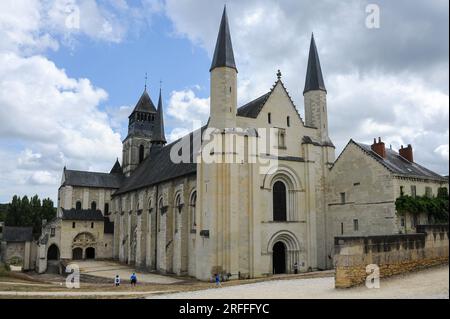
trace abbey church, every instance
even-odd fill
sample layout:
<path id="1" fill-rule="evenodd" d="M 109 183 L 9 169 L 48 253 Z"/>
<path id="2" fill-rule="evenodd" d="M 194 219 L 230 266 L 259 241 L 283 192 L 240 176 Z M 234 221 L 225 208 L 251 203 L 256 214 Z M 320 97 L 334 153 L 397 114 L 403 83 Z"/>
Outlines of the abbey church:
<path id="1" fill-rule="evenodd" d="M 235 61 L 226 9 L 224 8 L 210 71 L 210 116 L 207 125 L 172 143 L 167 143 L 164 127 L 164 108 L 160 91 L 158 101 L 155 105 L 146 88 L 129 117 L 128 134 L 123 141 L 122 165 L 118 159 L 109 173 L 78 171 L 65 168 L 58 194 L 58 218 L 46 223 L 36 250 L 36 268 L 42 273 L 62 260 L 93 259 L 113 259 L 146 271 L 189 276 L 208 281 L 214 273 L 226 274 L 232 279 L 261 277 L 279 273 L 303 272 L 333 267 L 333 237 L 337 235 L 400 232 L 411 224 L 397 217 L 392 207 L 400 181 L 429 188 L 436 193 L 438 188 L 449 184 L 447 179 L 418 165 L 406 155 L 385 149 L 381 139 L 370 146 L 351 141 L 335 163 L 335 148 L 329 135 L 327 109 L 327 94 L 314 36 L 311 40 L 303 93 L 305 119 L 301 117 L 282 80 L 282 73 L 278 71 L 272 87 L 263 95 L 238 108 L 237 87 L 238 71 Z M 384 206 L 378 211 L 378 206 L 365 207 L 363 212 L 355 205 L 358 201 L 373 202 L 363 197 L 372 191 L 359 193 L 355 187 L 369 187 L 381 171 L 392 176 L 392 187 L 382 184 L 387 193 L 375 192 Z M 357 166 L 365 161 L 366 170 Z M 391 183 L 386 178 L 379 183 Z"/>

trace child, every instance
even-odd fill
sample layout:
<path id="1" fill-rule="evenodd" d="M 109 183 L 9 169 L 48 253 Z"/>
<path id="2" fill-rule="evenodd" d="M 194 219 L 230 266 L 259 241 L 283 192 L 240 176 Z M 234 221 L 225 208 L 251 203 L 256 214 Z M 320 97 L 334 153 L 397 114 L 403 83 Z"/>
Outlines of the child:
<path id="1" fill-rule="evenodd" d="M 137 281 L 137 277 L 135 273 L 133 271 L 133 273 L 130 278 L 130 281 L 132 286 L 136 286 Z"/>
<path id="2" fill-rule="evenodd" d="M 115 285 L 116 287 L 120 286 L 120 279 L 119 275 L 116 275 L 115 280 L 114 279 Z"/>

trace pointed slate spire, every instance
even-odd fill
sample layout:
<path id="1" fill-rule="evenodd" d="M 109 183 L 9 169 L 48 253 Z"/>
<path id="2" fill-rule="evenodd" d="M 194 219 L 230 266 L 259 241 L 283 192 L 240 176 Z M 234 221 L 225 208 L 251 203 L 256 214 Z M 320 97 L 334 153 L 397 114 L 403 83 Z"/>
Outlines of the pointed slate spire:
<path id="1" fill-rule="evenodd" d="M 118 160 L 118 158 L 117 158 L 115 163 L 112 169 L 111 168 L 110 174 L 122 174 L 122 168 Z"/>
<path id="2" fill-rule="evenodd" d="M 226 9 L 226 5 L 224 8 L 221 22 L 218 35 L 214 53 L 210 71 L 217 67 L 228 67 L 233 68 L 237 71 L 235 63 L 233 50 Z"/>
<path id="3" fill-rule="evenodd" d="M 321 90 L 326 92 L 326 90 L 323 78 L 317 49 L 314 38 L 314 35 L 312 34 L 309 54 L 305 86 L 303 94 L 309 91 L 317 90 Z"/>
<path id="4" fill-rule="evenodd" d="M 166 144 L 167 142 L 165 138 L 164 125 L 164 120 L 163 109 L 162 100 L 161 87 L 159 97 L 158 106 L 155 120 L 156 120 L 152 138 L 152 143 L 157 144 Z"/>

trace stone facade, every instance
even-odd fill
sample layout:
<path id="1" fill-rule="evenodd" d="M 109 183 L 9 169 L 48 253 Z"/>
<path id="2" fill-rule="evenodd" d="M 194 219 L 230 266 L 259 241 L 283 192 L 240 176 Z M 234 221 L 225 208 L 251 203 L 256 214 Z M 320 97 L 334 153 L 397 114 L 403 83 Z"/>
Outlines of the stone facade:
<path id="1" fill-rule="evenodd" d="M 376 264 L 379 268 L 379 274 L 381 278 L 425 268 L 436 265 L 448 263 L 448 225 L 427 225 L 425 226 L 418 226 L 415 234 L 392 235 L 380 236 L 352 237 L 336 237 L 335 242 L 336 246 L 334 259 L 336 271 L 335 276 L 335 288 L 347 288 L 365 283 L 368 274 L 366 270 L 367 265 Z"/>
<path id="2" fill-rule="evenodd" d="M 427 187 L 431 188 L 432 195 L 436 196 L 439 187 L 448 187 L 448 181 L 442 178 L 418 178 L 403 176 L 393 173 L 385 167 L 376 159 L 368 154 L 355 143 L 351 141 L 345 148 L 329 172 L 327 201 L 328 209 L 326 213 L 326 232 L 327 236 L 326 249 L 328 257 L 328 267 L 332 267 L 332 257 L 334 253 L 334 237 L 341 236 L 383 235 L 415 232 L 415 225 L 431 223 L 423 213 L 415 219 L 411 216 L 400 216 L 396 213 L 395 201 L 400 195 L 400 189 L 406 195 L 411 195 L 411 186 L 415 186 L 417 195 L 424 195 Z"/>

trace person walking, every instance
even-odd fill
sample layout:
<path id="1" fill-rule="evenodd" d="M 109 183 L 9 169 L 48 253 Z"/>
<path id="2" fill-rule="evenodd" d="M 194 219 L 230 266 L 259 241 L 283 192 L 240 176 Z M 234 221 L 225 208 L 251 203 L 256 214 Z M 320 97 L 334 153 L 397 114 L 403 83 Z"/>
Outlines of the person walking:
<path id="1" fill-rule="evenodd" d="M 220 282 L 220 278 L 219 274 L 215 274 L 215 278 L 216 288 L 221 287 L 222 287 Z"/>
<path id="2" fill-rule="evenodd" d="M 293 266 L 294 270 L 294 274 L 298 274 L 298 264 L 296 261 Z"/>
<path id="3" fill-rule="evenodd" d="M 132 286 L 136 286 L 137 282 L 137 277 L 135 273 L 133 272 L 130 278 L 130 282 Z"/>
<path id="4" fill-rule="evenodd" d="M 114 282 L 116 287 L 119 287 L 120 285 L 120 276 L 117 274 L 115 277 Z"/>

